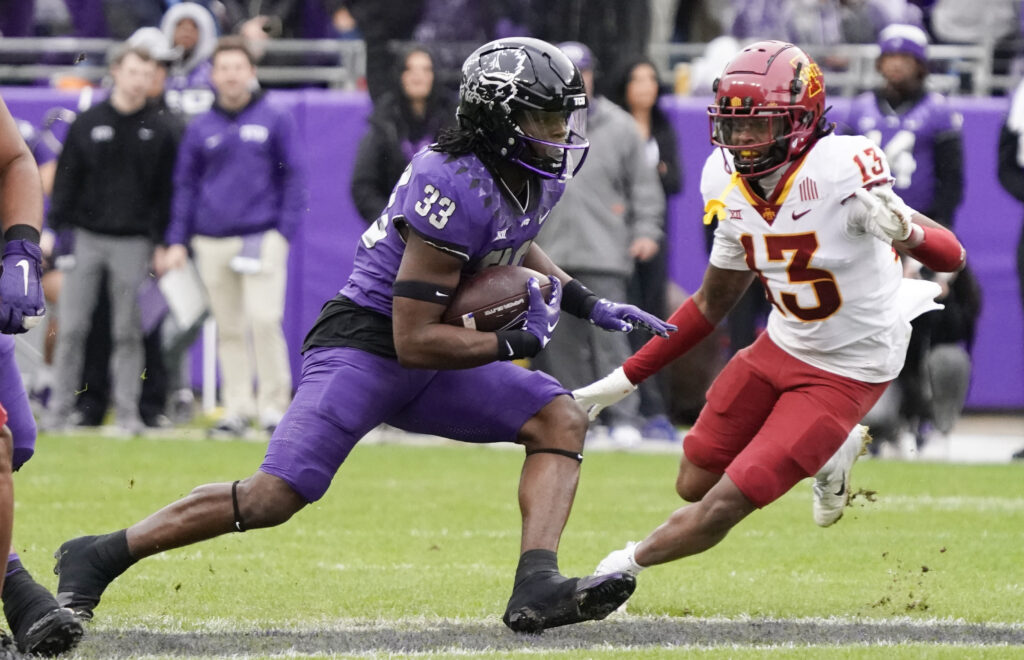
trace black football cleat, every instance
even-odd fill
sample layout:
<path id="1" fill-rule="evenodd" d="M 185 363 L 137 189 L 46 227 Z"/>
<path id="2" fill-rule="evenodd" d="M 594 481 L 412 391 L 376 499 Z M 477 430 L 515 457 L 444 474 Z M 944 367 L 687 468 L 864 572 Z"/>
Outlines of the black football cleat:
<path id="1" fill-rule="evenodd" d="M 78 616 L 69 608 L 60 607 L 49 611 L 45 615 L 30 626 L 23 635 L 16 635 L 18 651 L 35 656 L 52 657 L 73 649 L 81 639 L 84 633 L 84 629 Z"/>
<path id="2" fill-rule="evenodd" d="M 54 554 L 56 561 L 54 572 L 59 578 L 56 599 L 61 607 L 70 609 L 81 620 L 91 620 L 93 616 L 93 609 L 99 604 L 102 593 L 112 580 L 100 564 L 100 558 L 92 546 L 95 536 L 83 536 L 64 542 Z"/>
<path id="3" fill-rule="evenodd" d="M 514 590 L 502 621 L 513 631 L 531 634 L 539 633 L 546 629 L 592 620 L 601 620 L 616 610 L 631 596 L 636 586 L 635 577 L 625 573 L 613 573 L 605 575 L 576 578 L 565 578 L 559 575 L 525 581 Z"/>

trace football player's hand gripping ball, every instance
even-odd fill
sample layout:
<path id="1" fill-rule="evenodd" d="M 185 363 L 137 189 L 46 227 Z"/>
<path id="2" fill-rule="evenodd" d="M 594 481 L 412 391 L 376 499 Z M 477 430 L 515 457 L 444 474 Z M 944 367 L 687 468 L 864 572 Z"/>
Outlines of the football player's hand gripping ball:
<path id="1" fill-rule="evenodd" d="M 884 242 L 903 241 L 910 237 L 913 226 L 912 217 L 915 211 L 907 205 L 888 187 L 874 187 L 870 191 L 859 187 L 854 194 L 866 209 L 865 224 L 865 229 Z"/>
<path id="2" fill-rule="evenodd" d="M 9 241 L 5 247 L 0 265 L 0 332 L 7 334 L 23 333 L 38 324 L 45 313 L 45 304 L 41 281 L 42 271 L 41 267 L 42 257 L 40 246 L 27 240 L 17 239 Z"/>
<path id="3" fill-rule="evenodd" d="M 561 283 L 557 278 L 549 276 L 551 283 L 551 299 L 545 303 L 544 295 L 540 288 L 538 280 L 532 276 L 527 283 L 529 301 L 523 330 L 530 333 L 538 339 L 542 349 L 548 344 L 559 320 L 562 292 Z"/>
<path id="4" fill-rule="evenodd" d="M 572 392 L 574 398 L 587 414 L 591 421 L 595 420 L 599 413 L 606 407 L 614 404 L 621 400 L 637 389 L 637 386 L 630 382 L 621 366 L 603 378 L 591 384 L 578 389 Z"/>
<path id="5" fill-rule="evenodd" d="M 630 332 L 636 327 L 664 338 L 668 336 L 668 332 L 675 331 L 677 326 L 667 323 L 633 305 L 613 302 L 602 298 L 598 300 L 590 314 L 589 319 L 594 325 L 609 331 L 615 331 Z"/>

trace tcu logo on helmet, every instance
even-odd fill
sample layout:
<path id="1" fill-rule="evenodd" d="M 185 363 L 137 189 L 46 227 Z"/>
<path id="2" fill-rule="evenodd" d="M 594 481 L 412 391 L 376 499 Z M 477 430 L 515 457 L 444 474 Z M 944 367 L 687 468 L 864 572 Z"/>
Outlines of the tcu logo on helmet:
<path id="1" fill-rule="evenodd" d="M 462 93 L 463 97 L 467 102 L 481 104 L 493 110 L 497 104 L 505 114 L 511 114 L 512 110 L 510 102 L 517 94 L 516 80 L 523 73 L 527 64 L 525 51 L 518 49 L 502 49 L 484 53 L 474 62 L 468 59 L 464 65 L 465 84 Z M 477 70 L 477 75 L 472 75 L 473 69 Z"/>

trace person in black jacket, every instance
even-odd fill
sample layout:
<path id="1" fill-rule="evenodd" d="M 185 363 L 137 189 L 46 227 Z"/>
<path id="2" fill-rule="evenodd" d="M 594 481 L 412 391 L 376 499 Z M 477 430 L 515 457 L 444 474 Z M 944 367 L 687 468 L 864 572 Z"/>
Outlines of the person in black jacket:
<path id="1" fill-rule="evenodd" d="M 113 370 L 116 424 L 122 432 L 138 433 L 142 426 L 138 409 L 144 369 L 141 317 L 136 298 L 139 287 L 148 275 L 154 245 L 160 242 L 169 217 L 173 170 L 180 128 L 176 121 L 146 100 L 156 66 L 147 49 L 123 45 L 111 57 L 112 90 L 108 99 L 79 114 L 70 129 L 58 162 L 49 217 L 53 230 L 72 228 L 74 265 L 67 270 L 59 300 L 61 323 L 56 350 L 56 381 L 46 426 L 52 430 L 72 423 L 75 392 L 82 371 L 85 342 L 104 274 L 111 303 L 113 334 Z"/>
<path id="2" fill-rule="evenodd" d="M 454 114 L 446 99 L 439 94 L 434 83 L 433 59 L 429 51 L 421 46 L 412 46 L 400 60 L 400 65 L 393 91 L 387 94 L 377 103 L 369 121 L 369 128 L 359 144 L 351 184 L 351 195 L 360 215 L 368 222 L 375 220 L 386 205 L 392 189 L 414 154 L 425 146 L 435 141 L 440 129 L 451 123 Z"/>
<path id="3" fill-rule="evenodd" d="M 629 112 L 646 141 L 646 151 L 649 162 L 656 167 L 666 199 L 682 191 L 682 171 L 678 151 L 678 137 L 666 114 L 659 105 L 661 90 L 658 71 L 653 61 L 644 55 L 625 59 L 616 73 L 609 78 L 607 97 Z M 636 259 L 634 272 L 628 286 L 627 301 L 661 318 L 667 314 L 668 259 L 667 238 L 662 237 L 658 253 L 646 260 Z M 647 438 L 675 439 L 674 428 L 668 418 L 665 380 L 658 375 L 640 385 L 640 413 L 646 420 L 642 433 Z M 634 351 L 638 350 L 647 338 L 632 335 L 628 336 Z"/>

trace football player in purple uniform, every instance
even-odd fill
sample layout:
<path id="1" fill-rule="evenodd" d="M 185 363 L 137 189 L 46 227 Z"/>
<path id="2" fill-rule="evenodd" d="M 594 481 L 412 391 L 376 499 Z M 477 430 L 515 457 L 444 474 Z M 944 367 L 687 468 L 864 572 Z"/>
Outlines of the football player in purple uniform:
<path id="1" fill-rule="evenodd" d="M 541 40 L 518 38 L 491 42 L 474 51 L 463 66 L 457 128 L 444 133 L 437 143 L 419 152 L 400 178 L 385 209 L 361 238 L 350 277 L 337 296 L 327 302 L 305 341 L 302 374 L 294 400 L 273 435 L 263 463 L 252 476 L 235 482 L 206 485 L 125 530 L 68 540 L 57 551 L 58 600 L 89 618 L 108 584 L 141 558 L 223 534 L 278 525 L 324 494 L 338 469 L 361 437 L 380 424 L 474 443 L 517 442 L 526 448 L 519 490 L 522 519 L 521 555 L 504 621 L 514 631 L 528 632 L 607 616 L 630 596 L 636 583 L 626 574 L 566 579 L 559 572 L 555 553 L 576 491 L 587 419 L 566 390 L 550 376 L 513 365 L 510 360 L 533 356 L 548 342 L 562 310 L 588 319 L 611 332 L 643 327 L 663 336 L 674 327 L 632 306 L 601 300 L 554 265 L 532 241 L 588 149 L 583 124 L 587 102 L 580 72 L 560 50 Z M 489 266 L 511 264 L 532 268 L 551 277 L 553 296 L 545 303 L 536 280 L 529 282 L 530 304 L 521 327 L 486 333 L 440 323 L 459 280 Z"/>
<path id="2" fill-rule="evenodd" d="M 70 611 L 59 607 L 51 594 L 28 574 L 16 553 L 10 552 L 13 521 L 13 495 L 12 472 L 18 470 L 34 453 L 36 428 L 19 370 L 14 358 L 14 334 L 20 334 L 39 323 L 46 311 L 41 283 L 42 253 L 39 245 L 43 210 L 42 184 L 35 160 L 16 122 L 0 98 L 0 220 L 4 241 L 0 271 L 0 336 L 0 409 L 3 413 L 0 437 L 0 569 L 4 611 L 19 650 L 33 654 L 52 655 L 71 649 L 81 637 L 83 628 Z M 0 658 L 14 657 L 9 639 L 4 636 L 0 649 Z"/>

